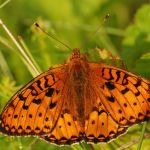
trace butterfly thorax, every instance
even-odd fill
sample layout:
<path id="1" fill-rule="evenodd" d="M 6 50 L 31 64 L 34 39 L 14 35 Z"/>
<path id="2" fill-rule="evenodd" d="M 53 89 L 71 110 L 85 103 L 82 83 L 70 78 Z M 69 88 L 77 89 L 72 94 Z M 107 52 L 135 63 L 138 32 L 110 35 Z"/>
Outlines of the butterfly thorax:
<path id="1" fill-rule="evenodd" d="M 83 87 L 87 80 L 86 76 L 88 75 L 88 70 L 89 68 L 88 63 L 85 56 L 81 54 L 80 55 L 79 49 L 75 49 L 74 48 L 73 53 L 70 59 L 68 64 L 69 64 L 70 81 L 71 80 L 70 82 L 74 82 L 72 84 L 72 86 L 79 87 Z M 80 94 L 80 93 L 81 92 L 77 93 Z"/>

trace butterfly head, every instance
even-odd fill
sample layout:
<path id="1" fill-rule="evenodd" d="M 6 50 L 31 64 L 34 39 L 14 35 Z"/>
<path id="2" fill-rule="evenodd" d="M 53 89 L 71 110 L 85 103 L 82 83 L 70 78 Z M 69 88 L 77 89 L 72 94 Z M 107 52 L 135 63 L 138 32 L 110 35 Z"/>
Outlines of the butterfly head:
<path id="1" fill-rule="evenodd" d="M 69 60 L 72 61 L 83 61 L 81 60 L 85 61 L 86 60 L 86 56 L 80 53 L 80 49 L 79 48 L 75 48 L 74 50 L 73 48 L 73 52 Z"/>
<path id="2" fill-rule="evenodd" d="M 86 55 L 80 53 L 80 50 L 78 48 L 74 48 L 76 49 L 73 49 L 73 52 L 68 62 L 70 70 L 72 70 L 73 77 L 75 75 L 73 74 L 77 75 L 77 78 L 79 73 L 80 76 L 84 75 L 85 71 L 86 73 L 88 62 L 86 56 Z"/>

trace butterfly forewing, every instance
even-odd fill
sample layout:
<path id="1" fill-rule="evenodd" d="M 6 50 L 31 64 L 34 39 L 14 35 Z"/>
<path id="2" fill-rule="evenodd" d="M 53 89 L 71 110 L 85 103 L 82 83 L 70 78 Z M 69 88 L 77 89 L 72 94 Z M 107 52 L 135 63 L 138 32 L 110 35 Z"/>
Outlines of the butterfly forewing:
<path id="1" fill-rule="evenodd" d="M 115 67 L 104 64 L 94 64 L 93 75 L 97 82 L 95 86 L 95 90 L 99 93 L 99 97 L 107 112 L 109 112 L 113 119 L 119 124 L 124 126 L 134 124 L 138 122 L 141 122 L 150 118 L 150 83 L 149 81 L 142 78 L 126 71 Z"/>
<path id="2" fill-rule="evenodd" d="M 32 134 L 33 135 L 42 134 L 50 132 L 54 127 L 60 114 L 63 102 L 63 98 L 62 100 L 63 95 L 62 91 L 64 86 L 64 81 L 63 81 L 65 73 L 64 74 L 64 69 L 63 67 L 61 68 L 53 69 L 44 73 L 43 73 L 30 82 L 14 95 L 4 109 L 1 115 L 1 131 L 4 133 L 11 135 L 28 135 Z"/>

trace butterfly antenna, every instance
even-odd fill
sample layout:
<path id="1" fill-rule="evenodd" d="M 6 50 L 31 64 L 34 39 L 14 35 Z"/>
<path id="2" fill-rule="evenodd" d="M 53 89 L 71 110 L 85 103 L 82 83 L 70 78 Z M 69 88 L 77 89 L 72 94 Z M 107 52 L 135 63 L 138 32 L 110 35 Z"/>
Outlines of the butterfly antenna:
<path id="1" fill-rule="evenodd" d="M 110 15 L 109 13 L 107 14 L 106 14 L 102 22 L 99 24 L 94 32 L 90 34 L 91 35 L 87 38 L 86 43 L 89 43 L 93 38 L 99 31 L 108 19 L 109 19 Z"/>
<path id="2" fill-rule="evenodd" d="M 71 50 L 72 50 L 72 48 L 58 39 L 52 34 L 45 31 L 38 23 L 34 23 L 34 25 L 44 33 L 49 37 L 55 40 L 60 43 L 67 48 Z"/>

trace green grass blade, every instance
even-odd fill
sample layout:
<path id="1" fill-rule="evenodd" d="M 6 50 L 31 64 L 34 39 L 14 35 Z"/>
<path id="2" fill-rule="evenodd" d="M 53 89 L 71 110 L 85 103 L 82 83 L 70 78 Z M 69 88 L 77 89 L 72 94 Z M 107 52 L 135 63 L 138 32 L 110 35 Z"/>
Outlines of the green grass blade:
<path id="1" fill-rule="evenodd" d="M 0 5 L 0 9 L 10 2 L 12 0 L 7 0 Z"/>
<path id="2" fill-rule="evenodd" d="M 146 128 L 147 122 L 144 122 L 142 129 L 142 130 L 141 134 L 140 139 L 137 150 L 141 150 L 142 144 L 144 137 L 145 130 Z"/>

